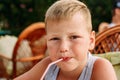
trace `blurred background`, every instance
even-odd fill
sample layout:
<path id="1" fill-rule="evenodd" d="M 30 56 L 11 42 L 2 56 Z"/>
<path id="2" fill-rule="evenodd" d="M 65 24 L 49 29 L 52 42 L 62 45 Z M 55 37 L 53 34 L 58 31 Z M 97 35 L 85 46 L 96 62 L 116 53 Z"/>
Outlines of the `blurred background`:
<path id="1" fill-rule="evenodd" d="M 18 36 L 23 29 L 24 29 L 29 25 L 35 22 L 44 22 L 44 15 L 49 6 L 57 0 L 0 0 L 0 35 L 4 35 L 7 34 L 11 35 Z M 83 1 L 85 3 L 86 3 L 90 10 L 92 15 L 92 20 L 93 28 L 97 33 L 98 29 L 98 25 L 102 22 L 104 21 L 108 22 L 112 21 L 111 20 L 112 13 L 111 15 L 112 5 L 114 0 L 99 0 L 101 1 L 97 0 L 80 0 Z"/>
<path id="2" fill-rule="evenodd" d="M 1 80 L 1 78 L 7 78 L 7 80 L 11 79 L 25 72 L 33 67 L 37 62 L 41 60 L 49 54 L 47 54 L 46 45 L 46 41 L 44 37 L 45 33 L 44 26 L 44 19 L 46 10 L 50 7 L 49 6 L 53 4 L 56 0 L 0 0 L 0 79 Z M 115 0 L 80 0 L 82 1 L 87 5 L 90 10 L 92 16 L 92 20 L 93 30 L 97 31 L 96 32 L 97 34 L 98 30 L 98 27 L 101 22 L 106 22 L 111 23 L 112 13 L 113 1 Z"/>

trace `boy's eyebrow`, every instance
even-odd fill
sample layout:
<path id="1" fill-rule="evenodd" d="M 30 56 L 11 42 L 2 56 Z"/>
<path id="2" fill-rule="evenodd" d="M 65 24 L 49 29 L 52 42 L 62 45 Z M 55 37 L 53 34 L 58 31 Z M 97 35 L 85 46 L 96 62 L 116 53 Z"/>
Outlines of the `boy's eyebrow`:
<path id="1" fill-rule="evenodd" d="M 78 32 L 68 32 L 67 35 L 78 34 Z M 56 33 L 54 34 L 48 34 L 48 36 L 58 36 L 60 35 Z"/>
<path id="2" fill-rule="evenodd" d="M 72 32 L 68 33 L 68 35 L 77 34 L 79 33 L 77 32 Z"/>
<path id="3" fill-rule="evenodd" d="M 51 37 L 58 36 L 57 34 L 48 34 L 47 37 Z"/>

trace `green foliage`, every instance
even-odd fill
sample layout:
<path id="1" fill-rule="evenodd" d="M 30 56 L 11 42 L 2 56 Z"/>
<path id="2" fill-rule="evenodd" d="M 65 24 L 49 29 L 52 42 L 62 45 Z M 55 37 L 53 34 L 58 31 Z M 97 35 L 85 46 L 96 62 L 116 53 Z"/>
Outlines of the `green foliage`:
<path id="1" fill-rule="evenodd" d="M 18 36 L 22 30 L 26 28 L 29 25 L 35 22 L 42 21 L 44 21 L 44 17 L 45 13 L 49 6 L 55 2 L 57 0 L 0 0 L 0 27 L 2 22 L 3 26 L 2 24 L 3 27 L 1 28 L 4 30 L 9 30 L 13 33 L 11 34 Z M 87 4 L 90 10 L 92 15 L 93 27 L 94 30 L 97 31 L 98 26 L 100 22 L 105 21 L 110 22 L 111 20 L 111 12 L 112 4 L 112 0 L 99 0 L 101 1 L 93 0 L 80 0 Z"/>
<path id="2" fill-rule="evenodd" d="M 111 22 L 112 12 L 113 0 L 80 0 L 87 4 L 89 9 L 90 9 L 92 17 L 93 25 L 93 29 L 96 31 L 98 31 L 98 26 L 101 22 L 106 21 L 104 22 L 109 22 L 110 23 Z"/>
<path id="3" fill-rule="evenodd" d="M 11 34 L 18 36 L 22 30 L 26 28 L 29 25 L 35 22 L 42 21 L 44 21 L 44 15 L 46 11 L 46 9 L 56 0 L 46 0 L 48 1 L 44 0 L 0 0 L 0 22 L 2 22 L 2 27 L 3 25 L 2 29 L 9 30 L 11 31 Z"/>

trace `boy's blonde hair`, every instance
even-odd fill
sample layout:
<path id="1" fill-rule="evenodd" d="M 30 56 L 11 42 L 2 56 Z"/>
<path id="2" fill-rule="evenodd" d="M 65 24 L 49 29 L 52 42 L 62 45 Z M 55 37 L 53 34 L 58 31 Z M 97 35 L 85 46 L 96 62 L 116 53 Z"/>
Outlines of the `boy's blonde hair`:
<path id="1" fill-rule="evenodd" d="M 88 27 L 87 27 L 89 32 L 91 32 L 92 28 L 91 15 L 89 10 L 85 4 L 77 0 L 60 0 L 56 2 L 50 7 L 49 8 L 46 13 L 45 18 L 45 22 L 47 27 L 47 21 L 54 21 L 58 22 L 58 21 L 71 19 L 75 13 L 80 12 L 84 17 L 85 18 L 88 25 Z"/>

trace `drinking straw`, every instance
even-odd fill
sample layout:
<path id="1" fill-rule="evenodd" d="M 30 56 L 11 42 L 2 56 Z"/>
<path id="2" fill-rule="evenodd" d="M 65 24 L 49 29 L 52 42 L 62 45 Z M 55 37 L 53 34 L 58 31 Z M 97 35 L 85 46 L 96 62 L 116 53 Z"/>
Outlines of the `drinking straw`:
<path id="1" fill-rule="evenodd" d="M 54 64 L 55 64 L 63 60 L 62 58 L 60 59 L 59 59 L 49 64 L 42 76 L 40 80 L 43 80 L 45 75 L 46 75 L 47 72 L 51 65 L 52 66 Z"/>

